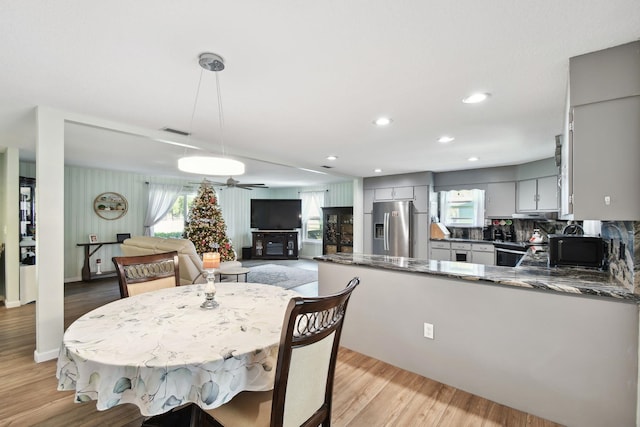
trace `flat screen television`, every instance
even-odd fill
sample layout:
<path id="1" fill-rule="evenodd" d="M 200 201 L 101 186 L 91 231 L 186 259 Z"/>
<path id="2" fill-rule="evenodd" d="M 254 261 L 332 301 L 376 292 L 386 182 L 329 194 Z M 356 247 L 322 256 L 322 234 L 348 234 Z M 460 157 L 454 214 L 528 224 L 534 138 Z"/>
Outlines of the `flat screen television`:
<path id="1" fill-rule="evenodd" d="M 251 228 L 255 228 L 263 230 L 290 230 L 302 227 L 301 212 L 301 199 L 251 199 L 251 217 L 250 224 Z"/>

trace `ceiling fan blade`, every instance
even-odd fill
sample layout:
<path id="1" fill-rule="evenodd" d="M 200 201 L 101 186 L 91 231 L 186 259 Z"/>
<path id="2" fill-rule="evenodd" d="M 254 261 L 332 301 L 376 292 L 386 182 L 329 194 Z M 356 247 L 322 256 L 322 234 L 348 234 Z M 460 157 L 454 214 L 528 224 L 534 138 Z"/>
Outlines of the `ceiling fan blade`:
<path id="1" fill-rule="evenodd" d="M 223 185 L 227 185 L 226 183 L 207 181 L 206 182 L 207 184 L 216 186 Z M 204 183 L 201 181 L 197 182 L 188 182 L 189 185 L 201 185 Z"/>

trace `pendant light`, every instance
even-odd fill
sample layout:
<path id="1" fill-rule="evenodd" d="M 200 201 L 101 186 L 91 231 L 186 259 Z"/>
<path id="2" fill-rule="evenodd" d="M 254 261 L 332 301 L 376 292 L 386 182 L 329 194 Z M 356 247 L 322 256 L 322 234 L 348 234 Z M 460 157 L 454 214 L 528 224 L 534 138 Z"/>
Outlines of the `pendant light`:
<path id="1" fill-rule="evenodd" d="M 219 115 L 220 137 L 222 152 L 222 156 L 191 156 L 183 157 L 178 160 L 178 168 L 182 171 L 201 175 L 216 176 L 225 176 L 242 175 L 245 171 L 245 166 L 242 162 L 225 157 L 224 139 L 223 137 L 224 119 L 222 105 L 218 72 L 222 71 L 225 68 L 223 59 L 219 55 L 211 53 L 202 53 L 199 57 L 199 65 L 205 70 L 211 71 L 215 72 L 218 109 Z M 197 99 L 200 89 L 199 84 L 193 109 L 192 118 L 192 122 L 194 117 Z"/>

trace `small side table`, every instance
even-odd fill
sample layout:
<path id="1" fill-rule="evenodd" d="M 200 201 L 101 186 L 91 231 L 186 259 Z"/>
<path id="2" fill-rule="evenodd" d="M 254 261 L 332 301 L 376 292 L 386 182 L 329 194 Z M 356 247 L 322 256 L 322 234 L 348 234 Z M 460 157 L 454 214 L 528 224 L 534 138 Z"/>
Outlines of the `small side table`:
<path id="1" fill-rule="evenodd" d="M 116 273 L 115 270 L 111 271 L 105 271 L 98 275 L 90 270 L 90 260 L 91 256 L 95 254 L 103 245 L 108 245 L 119 244 L 122 242 L 106 242 L 84 243 L 78 243 L 77 246 L 84 248 L 84 260 L 83 267 L 81 271 L 82 277 L 82 281 L 90 281 L 94 279 L 110 277 L 116 277 Z M 95 247 L 95 249 L 91 248 Z"/>
<path id="2" fill-rule="evenodd" d="M 231 268 L 223 270 L 219 272 L 220 278 L 221 281 L 223 276 L 236 276 L 236 282 L 239 282 L 239 276 L 244 274 L 244 279 L 245 283 L 247 280 L 247 276 L 250 271 L 248 268 L 240 267 L 236 267 L 238 268 Z"/>

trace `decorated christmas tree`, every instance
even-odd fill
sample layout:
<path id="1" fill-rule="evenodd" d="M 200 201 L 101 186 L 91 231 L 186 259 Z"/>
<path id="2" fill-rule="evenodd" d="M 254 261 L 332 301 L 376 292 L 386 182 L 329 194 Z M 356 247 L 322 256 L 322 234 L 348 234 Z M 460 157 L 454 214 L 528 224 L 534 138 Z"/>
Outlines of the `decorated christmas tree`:
<path id="1" fill-rule="evenodd" d="M 226 226 L 220 209 L 217 203 L 217 199 L 216 194 L 210 182 L 205 179 L 200 186 L 197 197 L 194 199 L 184 231 L 184 237 L 192 241 L 198 253 L 212 252 L 216 250 L 220 253 L 220 257 L 221 261 L 233 260 L 235 256 L 231 243 L 226 233 Z"/>

